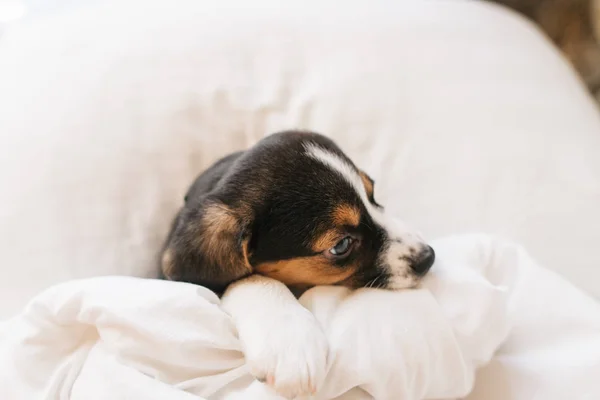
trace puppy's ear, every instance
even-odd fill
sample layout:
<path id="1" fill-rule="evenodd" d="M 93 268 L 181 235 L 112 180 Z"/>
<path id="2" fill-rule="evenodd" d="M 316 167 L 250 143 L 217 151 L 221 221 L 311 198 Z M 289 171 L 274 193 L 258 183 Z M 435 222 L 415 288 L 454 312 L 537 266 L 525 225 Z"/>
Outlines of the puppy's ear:
<path id="1" fill-rule="evenodd" d="M 205 200 L 200 204 L 185 207 L 176 218 L 161 258 L 161 266 L 162 272 L 167 279 L 199 284 L 220 294 L 232 282 L 252 273 L 252 268 L 249 262 L 248 245 L 250 237 L 250 228 L 251 218 L 248 212 L 233 209 L 216 200 Z"/>

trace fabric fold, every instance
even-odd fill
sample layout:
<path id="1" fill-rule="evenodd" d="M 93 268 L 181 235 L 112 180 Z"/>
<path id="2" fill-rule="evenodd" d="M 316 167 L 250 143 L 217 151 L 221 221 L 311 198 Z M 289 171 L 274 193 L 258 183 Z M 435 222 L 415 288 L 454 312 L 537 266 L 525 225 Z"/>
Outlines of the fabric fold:
<path id="1" fill-rule="evenodd" d="M 317 394 L 316 399 L 450 399 L 454 398 L 489 399 L 480 387 L 493 384 L 503 399 L 524 399 L 534 391 L 561 393 L 576 383 L 578 392 L 592 397 L 600 393 L 596 377 L 600 368 L 600 317 L 598 304 L 560 278 L 537 265 L 520 246 L 483 235 L 462 235 L 432 242 L 439 259 L 420 289 L 395 292 L 372 289 L 353 291 L 337 287 L 320 287 L 309 290 L 299 300 L 321 324 L 329 341 L 329 366 L 324 385 Z M 50 288 L 33 299 L 21 314 L 0 326 L 0 399 L 132 399 L 274 399 L 278 398 L 249 375 L 233 321 L 220 307 L 218 297 L 201 287 L 183 283 L 123 277 L 103 277 L 69 282 Z M 541 305 L 553 306 L 559 293 L 569 297 L 558 302 L 566 305 L 547 312 L 539 311 Z M 523 383 L 524 378 L 539 386 L 535 390 Z"/>

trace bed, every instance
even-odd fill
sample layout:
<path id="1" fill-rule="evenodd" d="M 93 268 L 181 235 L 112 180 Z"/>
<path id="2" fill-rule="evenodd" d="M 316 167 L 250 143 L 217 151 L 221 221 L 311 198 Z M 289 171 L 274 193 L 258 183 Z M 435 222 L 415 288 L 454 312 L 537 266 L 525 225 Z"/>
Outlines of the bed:
<path id="1" fill-rule="evenodd" d="M 471 232 L 485 232 L 525 250 L 546 271 L 523 290 L 539 308 L 553 303 L 556 309 L 522 332 L 497 344 L 502 357 L 489 360 L 478 371 L 469 399 L 567 398 L 543 384 L 564 379 L 563 389 L 580 399 L 600 399 L 598 384 L 588 377 L 599 372 L 600 346 L 590 338 L 599 332 L 600 260 L 600 125 L 598 107 L 570 66 L 534 25 L 512 12 L 490 4 L 468 1 L 387 2 L 383 0 L 347 2 L 342 8 L 333 0 L 283 5 L 276 0 L 203 2 L 127 1 L 92 4 L 8 26 L 0 39 L 0 237 L 2 260 L 0 319 L 21 318 L 33 296 L 56 284 L 101 276 L 156 277 L 157 252 L 186 188 L 196 174 L 224 154 L 250 146 L 266 134 L 291 127 L 321 131 L 335 139 L 348 154 L 376 180 L 376 196 L 388 209 L 419 229 L 430 239 Z M 4 339 L 2 357 L 14 357 L 13 348 Z M 179 385 L 182 392 L 200 395 L 193 386 Z M 540 343 L 539 332 L 553 332 L 547 343 Z M 507 367 L 506 360 L 525 367 L 517 371 Z M 522 314 L 523 324 L 532 314 Z"/>

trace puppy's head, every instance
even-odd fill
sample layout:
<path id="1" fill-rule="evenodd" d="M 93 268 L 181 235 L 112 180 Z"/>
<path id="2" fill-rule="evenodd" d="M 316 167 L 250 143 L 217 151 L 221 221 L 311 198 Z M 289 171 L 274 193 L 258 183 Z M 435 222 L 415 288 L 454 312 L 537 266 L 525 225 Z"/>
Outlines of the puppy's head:
<path id="1" fill-rule="evenodd" d="M 382 206 L 375 201 L 373 180 L 353 164 L 350 160 L 331 140 L 318 134 L 303 132 L 285 132 L 267 137 L 249 150 L 220 161 L 199 177 L 188 193 L 186 203 L 176 219 L 166 245 L 162 260 L 163 273 L 167 278 L 200 284 L 221 292 L 229 283 L 253 273 L 269 276 L 292 287 L 305 288 L 317 285 L 341 285 L 353 288 L 368 286 L 393 289 L 414 287 L 434 262 L 434 251 L 418 235 L 404 228 L 401 222 L 387 217 Z"/>

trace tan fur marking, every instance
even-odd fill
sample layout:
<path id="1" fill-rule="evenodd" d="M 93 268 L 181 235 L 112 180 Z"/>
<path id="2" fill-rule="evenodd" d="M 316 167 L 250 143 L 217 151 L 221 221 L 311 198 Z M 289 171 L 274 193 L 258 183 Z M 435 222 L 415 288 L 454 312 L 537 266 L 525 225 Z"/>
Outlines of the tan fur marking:
<path id="1" fill-rule="evenodd" d="M 373 196 L 374 190 L 373 183 L 371 179 L 369 178 L 367 174 L 362 171 L 359 172 L 359 173 L 367 194 L 369 197 Z"/>
<path id="2" fill-rule="evenodd" d="M 321 252 L 329 249 L 335 246 L 343 237 L 338 230 L 333 229 L 327 231 L 323 234 L 313 243 L 312 248 L 315 252 Z"/>
<path id="3" fill-rule="evenodd" d="M 336 225 L 341 226 L 346 225 L 355 226 L 359 226 L 361 216 L 358 208 L 348 205 L 341 205 L 337 206 L 333 212 L 333 221 Z"/>
<path id="4" fill-rule="evenodd" d="M 202 222 L 202 228 L 204 233 L 198 236 L 199 240 L 198 244 L 203 250 L 208 257 L 216 261 L 218 265 L 223 267 L 244 268 L 249 274 L 252 270 L 249 262 L 248 245 L 248 240 L 243 241 L 241 249 L 237 248 L 236 238 L 240 230 L 240 223 L 233 211 L 222 205 L 210 205 L 204 211 Z M 240 261 L 240 251 L 242 258 Z"/>
<path id="5" fill-rule="evenodd" d="M 263 263 L 257 266 L 256 271 L 261 274 L 283 282 L 284 284 L 292 286 L 305 285 L 311 286 L 316 285 L 329 285 L 336 284 L 349 279 L 356 271 L 356 266 L 341 268 L 334 265 L 322 255 L 296 258 L 294 259 Z"/>
<path id="6" fill-rule="evenodd" d="M 173 263 L 173 259 L 172 250 L 169 248 L 164 251 L 162 255 L 161 262 L 161 267 L 163 275 L 168 279 L 169 279 L 173 271 L 174 264 Z"/>
<path id="7" fill-rule="evenodd" d="M 249 244 L 249 239 L 247 239 L 242 242 L 242 254 L 245 267 L 251 272 L 252 271 L 252 267 L 249 261 L 250 255 L 248 248 Z"/>
<path id="8" fill-rule="evenodd" d="M 232 232 L 238 229 L 238 221 L 233 212 L 227 207 L 220 205 L 212 205 L 207 207 L 204 213 L 202 221 L 204 229 L 208 229 L 217 232 Z"/>

